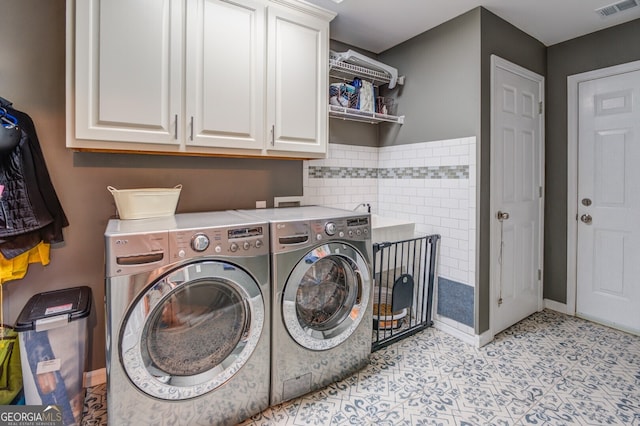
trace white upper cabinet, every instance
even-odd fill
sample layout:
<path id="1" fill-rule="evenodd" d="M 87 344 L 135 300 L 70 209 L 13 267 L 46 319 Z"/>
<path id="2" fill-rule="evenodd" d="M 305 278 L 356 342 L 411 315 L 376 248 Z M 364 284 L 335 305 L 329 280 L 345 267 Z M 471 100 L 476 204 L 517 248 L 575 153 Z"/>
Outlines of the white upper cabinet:
<path id="1" fill-rule="evenodd" d="M 280 7 L 270 6 L 268 10 L 268 57 L 267 122 L 270 140 L 267 149 L 275 151 L 294 151 L 314 153 L 326 153 L 328 117 L 328 72 L 325 65 L 328 61 L 329 23 L 317 18 Z"/>
<path id="2" fill-rule="evenodd" d="M 290 0 L 68 0 L 67 78 L 67 146 L 74 149 L 215 155 L 262 156 L 302 158 L 320 157 L 326 154 L 328 120 L 327 107 L 329 22 L 334 15 L 307 3 Z"/>
<path id="3" fill-rule="evenodd" d="M 225 1 L 221 0 L 199 0 L 189 2 L 187 12 L 186 72 L 186 114 L 188 122 L 186 146 L 198 146 L 255 149 L 260 150 L 263 146 L 264 122 L 264 46 L 262 42 L 264 31 L 264 6 L 260 2 L 248 0 Z"/>
<path id="4" fill-rule="evenodd" d="M 75 137 L 81 139 L 179 145 L 176 126 L 181 108 L 182 84 L 182 42 L 176 35 L 181 33 L 183 24 L 181 8 L 176 0 L 84 0 L 76 2 L 76 46 Z"/>

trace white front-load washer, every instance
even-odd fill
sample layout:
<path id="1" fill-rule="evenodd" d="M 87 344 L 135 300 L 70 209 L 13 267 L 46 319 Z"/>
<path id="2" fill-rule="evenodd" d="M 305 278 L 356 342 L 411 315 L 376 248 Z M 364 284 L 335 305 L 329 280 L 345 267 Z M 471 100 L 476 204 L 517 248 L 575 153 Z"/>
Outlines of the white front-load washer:
<path id="1" fill-rule="evenodd" d="M 369 362 L 372 343 L 371 238 L 370 214 L 316 206 L 289 208 L 242 210 L 241 213 L 253 215 L 270 223 L 272 288 L 272 347 L 271 404 L 277 404 L 331 384 L 365 367 Z"/>
<path id="2" fill-rule="evenodd" d="M 107 382 L 108 424 L 115 425 L 233 425 L 268 407 L 270 370 L 270 307 L 268 225 L 264 221 L 252 220 L 231 211 L 218 212 L 181 214 L 163 218 L 132 220 L 110 220 L 105 233 L 106 248 Z"/>

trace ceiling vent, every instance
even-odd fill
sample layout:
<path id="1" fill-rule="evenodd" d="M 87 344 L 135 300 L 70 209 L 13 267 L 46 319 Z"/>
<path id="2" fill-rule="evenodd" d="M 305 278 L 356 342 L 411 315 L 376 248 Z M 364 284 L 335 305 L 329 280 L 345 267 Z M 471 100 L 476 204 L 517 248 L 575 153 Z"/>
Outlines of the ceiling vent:
<path id="1" fill-rule="evenodd" d="M 630 9 L 639 5 L 638 0 L 624 0 L 617 3 L 594 10 L 599 14 L 599 15 L 603 17 L 607 17 L 620 12 Z"/>

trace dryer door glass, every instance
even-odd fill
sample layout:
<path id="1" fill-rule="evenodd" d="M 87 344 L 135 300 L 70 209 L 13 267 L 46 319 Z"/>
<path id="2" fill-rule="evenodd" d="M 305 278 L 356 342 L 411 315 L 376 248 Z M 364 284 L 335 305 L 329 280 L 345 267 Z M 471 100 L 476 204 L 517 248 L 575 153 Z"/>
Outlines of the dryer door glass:
<path id="1" fill-rule="evenodd" d="M 148 368 L 157 369 L 167 375 L 184 376 L 197 375 L 210 369 L 212 365 L 219 365 L 235 348 L 244 333 L 248 312 L 240 294 L 228 284 L 211 279 L 193 282 L 182 286 L 156 306 L 149 318 L 143 334 L 143 353 L 148 359 Z"/>
<path id="2" fill-rule="evenodd" d="M 325 350 L 337 346 L 348 338 L 355 330 L 367 313 L 371 284 L 369 265 L 357 249 L 348 244 L 332 242 L 319 246 L 308 252 L 294 267 L 284 287 L 282 306 L 283 321 L 291 337 L 303 347 L 316 350 Z"/>
<path id="3" fill-rule="evenodd" d="M 148 285 L 126 315 L 119 339 L 120 358 L 125 371 L 131 380 L 141 391 L 161 399 L 179 400 L 193 398 L 214 390 L 229 380 L 249 359 L 257 345 L 263 329 L 265 320 L 265 305 L 259 285 L 245 270 L 230 263 L 208 260 L 185 265 L 167 272 Z"/>

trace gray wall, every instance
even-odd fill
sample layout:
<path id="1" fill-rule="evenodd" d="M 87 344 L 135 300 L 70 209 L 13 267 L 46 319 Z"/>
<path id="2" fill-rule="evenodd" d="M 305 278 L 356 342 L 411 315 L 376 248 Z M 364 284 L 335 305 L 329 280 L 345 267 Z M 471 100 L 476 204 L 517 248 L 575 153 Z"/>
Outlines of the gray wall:
<path id="1" fill-rule="evenodd" d="M 481 195 L 478 201 L 480 218 L 478 236 L 479 247 L 478 251 L 479 257 L 477 269 L 479 274 L 479 284 L 477 288 L 478 305 L 476 328 L 476 333 L 480 334 L 490 328 L 490 277 L 489 273 L 490 263 L 490 222 L 493 216 L 490 210 L 490 165 L 491 150 L 491 55 L 495 54 L 500 57 L 544 76 L 546 68 L 546 48 L 542 43 L 485 9 L 481 8 L 481 119 L 480 168 L 481 174 L 479 185 Z"/>
<path id="2" fill-rule="evenodd" d="M 4 321 L 12 324 L 30 296 L 40 292 L 86 284 L 92 288 L 95 302 L 91 324 L 91 345 L 88 370 L 105 366 L 104 283 L 104 251 L 103 234 L 108 220 L 115 212 L 113 200 L 106 187 L 129 188 L 153 186 L 166 187 L 180 183 L 184 185 L 177 211 L 200 211 L 255 207 L 255 200 L 265 200 L 273 206 L 273 196 L 302 195 L 302 162 L 298 160 L 270 160 L 83 153 L 75 153 L 65 148 L 65 0 L 3 0 L 0 16 L 0 27 L 3 36 L 0 45 L 0 96 L 13 101 L 16 108 L 29 114 L 34 121 L 53 183 L 70 222 L 70 226 L 64 229 L 65 245 L 51 251 L 51 263 L 45 267 L 39 264 L 31 264 L 25 279 L 4 283 Z"/>
<path id="3" fill-rule="evenodd" d="M 479 181 L 481 194 L 479 200 L 480 223 L 478 240 L 479 272 L 476 295 L 475 331 L 481 333 L 489 329 L 489 295 L 490 291 L 489 270 L 489 227 L 491 215 L 489 210 L 490 190 L 490 89 L 491 81 L 490 56 L 495 54 L 544 76 L 546 68 L 546 50 L 544 45 L 530 36 L 483 8 L 476 8 L 460 16 L 380 54 L 380 60 L 397 67 L 407 78 L 407 83 L 396 92 L 399 114 L 407 114 L 405 124 L 399 127 L 381 127 L 388 132 L 380 131 L 381 146 L 412 143 L 469 136 L 476 136 L 480 154 L 481 174 Z"/>
<path id="4" fill-rule="evenodd" d="M 567 180 L 567 77 L 571 75 L 633 61 L 640 59 L 640 19 L 549 47 L 547 53 L 546 160 L 545 254 L 545 270 L 544 297 L 566 304 L 566 270 L 567 258 L 566 254 Z"/>
<path id="5" fill-rule="evenodd" d="M 380 54 L 378 59 L 397 68 L 400 74 L 406 76 L 405 84 L 391 91 L 390 95 L 396 98 L 398 114 L 407 116 L 402 126 L 385 124 L 380 127 L 380 145 L 385 146 L 414 143 L 480 135 L 480 67 L 479 63 L 480 49 L 480 9 L 476 8 L 435 28 L 413 38 Z"/>

